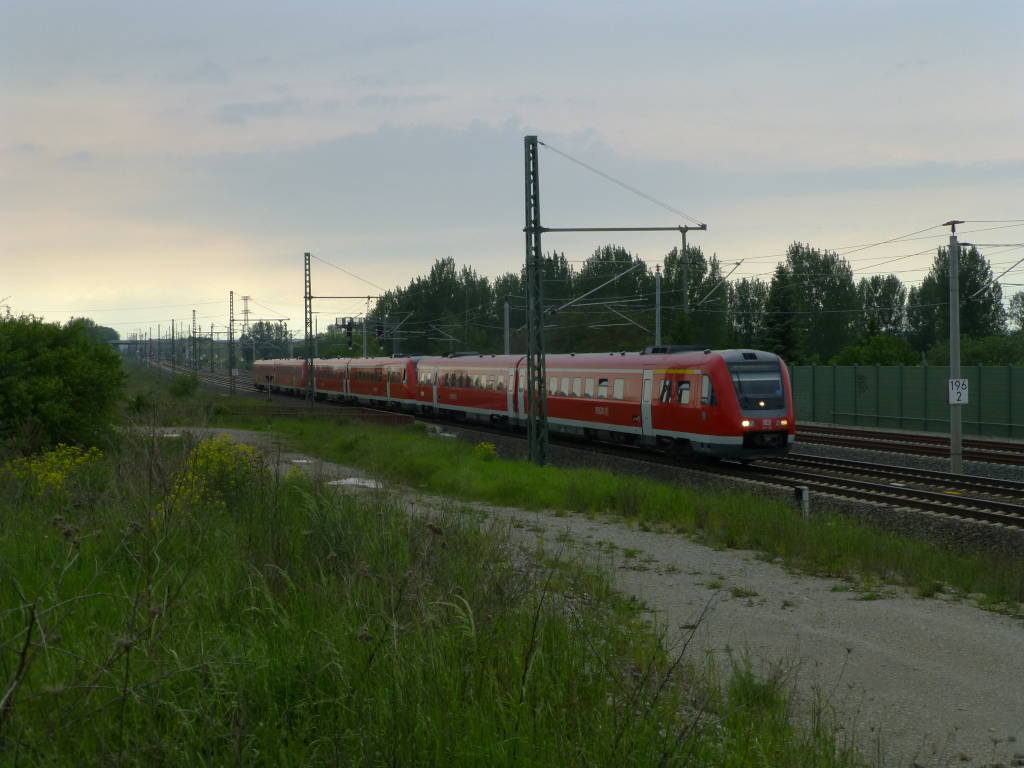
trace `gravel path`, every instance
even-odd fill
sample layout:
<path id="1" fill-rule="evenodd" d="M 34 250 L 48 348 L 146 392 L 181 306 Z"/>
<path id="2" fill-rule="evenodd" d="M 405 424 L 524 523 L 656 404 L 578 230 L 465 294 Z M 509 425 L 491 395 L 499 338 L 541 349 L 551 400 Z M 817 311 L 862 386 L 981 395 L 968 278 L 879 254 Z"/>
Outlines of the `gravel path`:
<path id="1" fill-rule="evenodd" d="M 495 519 L 511 521 L 513 534 L 526 543 L 573 551 L 613 567 L 618 589 L 643 601 L 666 629 L 677 638 L 687 635 L 708 605 L 710 609 L 695 631 L 694 652 L 724 657 L 731 651 L 747 654 L 762 671 L 785 673 L 803 702 L 823 697 L 863 751 L 885 755 L 884 766 L 1024 766 L 1024 623 L 946 598 L 916 599 L 901 590 L 886 590 L 879 599 L 867 600 L 838 581 L 794 574 L 747 551 L 716 551 L 676 534 L 640 531 L 618 520 L 598 520 L 579 515 L 564 516 L 477 504 Z M 264 447 L 284 465 L 299 466 L 335 482 L 341 492 L 384 494 L 416 513 L 428 513 L 452 502 L 401 488 L 367 489 L 371 483 L 363 471 L 289 453 L 265 434 L 215 430 Z"/>

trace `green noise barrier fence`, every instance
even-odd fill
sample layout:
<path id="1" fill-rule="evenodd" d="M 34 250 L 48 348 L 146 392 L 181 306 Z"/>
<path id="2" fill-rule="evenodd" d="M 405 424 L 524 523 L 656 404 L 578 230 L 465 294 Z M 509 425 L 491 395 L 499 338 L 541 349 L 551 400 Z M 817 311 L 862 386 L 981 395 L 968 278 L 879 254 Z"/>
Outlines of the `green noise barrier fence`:
<path id="1" fill-rule="evenodd" d="M 948 366 L 811 366 L 790 366 L 797 421 L 949 433 L 948 378 Z M 964 434 L 994 437 L 1024 438 L 1024 366 L 976 366 L 961 366 L 961 377 L 969 381 L 969 403 L 963 407 L 962 418 Z"/>

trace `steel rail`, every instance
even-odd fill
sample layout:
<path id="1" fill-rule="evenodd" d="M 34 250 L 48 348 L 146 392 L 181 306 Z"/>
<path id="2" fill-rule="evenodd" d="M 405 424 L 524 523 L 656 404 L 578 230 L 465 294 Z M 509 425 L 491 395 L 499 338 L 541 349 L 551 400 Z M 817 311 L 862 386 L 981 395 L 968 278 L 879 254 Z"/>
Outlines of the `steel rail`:
<path id="1" fill-rule="evenodd" d="M 919 482 L 925 481 L 935 485 L 992 494 L 1024 498 L 1024 482 L 1012 480 L 965 475 L 893 465 L 879 465 L 875 463 L 791 453 L 785 457 L 764 460 L 768 464 L 795 465 L 817 467 L 832 471 L 857 473 L 900 481 Z"/>
<path id="2" fill-rule="evenodd" d="M 840 435 L 850 437 L 862 436 L 868 439 L 873 439 L 947 446 L 949 442 L 948 434 L 925 434 L 894 430 L 882 430 L 862 428 L 850 428 L 839 425 L 798 424 L 798 432 L 808 436 L 820 434 L 825 435 Z M 993 439 L 969 438 L 964 440 L 964 446 L 985 450 L 1024 451 L 1024 441 L 1005 441 Z"/>
<path id="3" fill-rule="evenodd" d="M 887 452 L 942 457 L 949 457 L 948 439 L 936 438 L 905 434 L 896 435 L 892 438 L 878 437 L 873 433 L 865 431 L 847 432 L 840 429 L 809 433 L 806 427 L 798 427 L 797 442 L 848 447 Z M 964 449 L 965 460 L 1014 465 L 1024 465 L 1024 445 L 981 441 L 970 441 L 973 445 Z"/>

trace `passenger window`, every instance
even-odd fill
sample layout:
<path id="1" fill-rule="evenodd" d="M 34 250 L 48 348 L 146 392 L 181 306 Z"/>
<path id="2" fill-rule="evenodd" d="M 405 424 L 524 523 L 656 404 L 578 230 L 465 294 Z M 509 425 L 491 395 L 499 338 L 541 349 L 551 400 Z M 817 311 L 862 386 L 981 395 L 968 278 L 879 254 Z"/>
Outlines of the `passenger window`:
<path id="1" fill-rule="evenodd" d="M 482 389 L 481 380 L 481 375 L 473 375 L 473 389 Z"/>
<path id="2" fill-rule="evenodd" d="M 624 397 L 624 379 L 614 379 L 613 398 L 615 399 L 622 400 Z"/>
<path id="3" fill-rule="evenodd" d="M 598 381 L 598 398 L 607 398 L 608 394 L 608 379 L 604 378 L 600 378 Z"/>
<path id="4" fill-rule="evenodd" d="M 681 381 L 678 383 L 677 394 L 677 402 L 680 404 L 688 404 L 690 401 L 690 395 L 691 385 L 689 381 Z"/>
<path id="5" fill-rule="evenodd" d="M 702 377 L 701 400 L 701 405 L 715 405 L 715 399 L 711 384 L 709 375 L 705 374 Z"/>
<path id="6" fill-rule="evenodd" d="M 668 403 L 671 401 L 672 383 L 670 379 L 666 378 L 662 380 L 659 398 L 660 402 L 664 403 Z"/>
<path id="7" fill-rule="evenodd" d="M 594 397 L 594 378 L 587 378 L 585 382 L 585 397 Z"/>
<path id="8" fill-rule="evenodd" d="M 562 377 L 561 380 L 560 395 L 569 395 L 569 377 Z"/>
<path id="9" fill-rule="evenodd" d="M 504 375 L 498 375 L 496 378 L 496 389 L 499 391 L 504 391 L 505 387 L 504 379 Z"/>
<path id="10" fill-rule="evenodd" d="M 557 394 L 557 384 L 558 382 L 556 377 L 551 377 L 549 383 L 549 394 Z"/>
<path id="11" fill-rule="evenodd" d="M 579 397 L 582 393 L 582 377 L 574 377 L 572 384 L 572 395 Z"/>

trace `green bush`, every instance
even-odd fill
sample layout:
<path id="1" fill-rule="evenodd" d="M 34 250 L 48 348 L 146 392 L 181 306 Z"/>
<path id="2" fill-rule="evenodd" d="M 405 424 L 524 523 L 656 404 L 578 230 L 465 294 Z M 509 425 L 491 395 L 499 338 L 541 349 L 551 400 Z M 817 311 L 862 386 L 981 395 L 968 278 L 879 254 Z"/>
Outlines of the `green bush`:
<path id="1" fill-rule="evenodd" d="M 911 365 L 919 363 L 919 356 L 905 339 L 890 335 L 880 333 L 863 338 L 855 344 L 846 347 L 830 361 L 834 365 L 898 365 L 902 364 Z"/>
<path id="2" fill-rule="evenodd" d="M 0 449 L 10 453 L 29 454 L 61 442 L 78 445 L 102 445 L 112 438 L 116 409 L 124 379 L 119 355 L 110 345 L 96 340 L 82 320 L 75 320 L 63 326 L 29 316 L 0 317 Z"/>
<path id="3" fill-rule="evenodd" d="M 169 386 L 169 390 L 173 397 L 184 398 L 194 395 L 198 389 L 199 383 L 197 375 L 193 372 L 188 374 L 179 374 L 175 375 Z"/>

